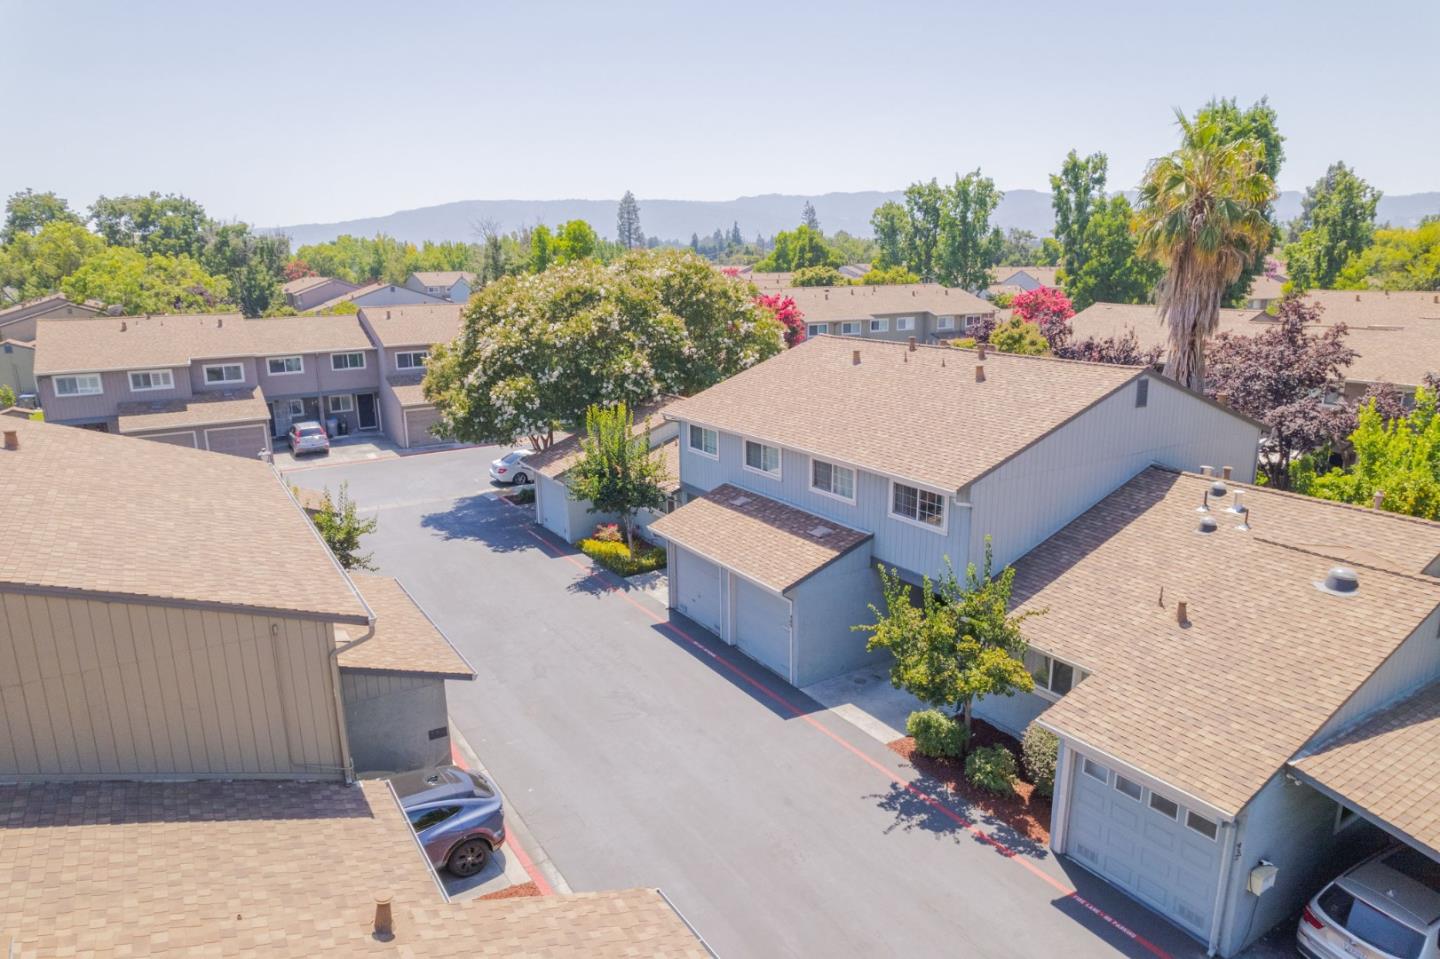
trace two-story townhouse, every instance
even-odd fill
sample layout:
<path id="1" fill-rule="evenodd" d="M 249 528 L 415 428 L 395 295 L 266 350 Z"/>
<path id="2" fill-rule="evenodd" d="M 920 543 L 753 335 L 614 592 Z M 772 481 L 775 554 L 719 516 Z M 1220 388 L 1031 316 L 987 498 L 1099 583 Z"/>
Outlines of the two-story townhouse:
<path id="1" fill-rule="evenodd" d="M 1149 467 L 1017 561 L 1013 600 L 1019 610 L 1044 611 L 1025 622 L 1028 664 L 1047 707 L 1036 720 L 1060 738 L 1051 827 L 1051 847 L 1156 910 L 1220 955 L 1234 955 L 1281 921 L 1293 924 L 1302 905 L 1362 852 L 1396 840 L 1440 864 L 1440 789 L 1434 778 L 1440 737 L 1440 524 L 1198 475 Z"/>
<path id="2" fill-rule="evenodd" d="M 380 394 L 387 437 L 404 449 L 446 442 L 432 431 L 439 418 L 439 411 L 424 397 L 421 385 L 430 352 L 434 344 L 451 342 L 460 332 L 462 303 L 438 303 L 412 306 L 362 308 L 357 317 L 377 349 L 380 372 Z"/>
<path id="3" fill-rule="evenodd" d="M 76 303 L 57 293 L 14 305 L 0 311 L 0 386 L 7 386 L 19 396 L 34 395 L 37 389 L 34 373 L 35 340 L 37 323 L 41 317 L 53 319 L 95 316 L 104 313 L 103 305 L 97 302 Z"/>
<path id="4" fill-rule="evenodd" d="M 302 312 L 310 310 L 359 289 L 359 285 L 335 278 L 319 276 L 307 276 L 288 281 L 282 285 L 282 292 L 287 304 L 295 310 Z"/>
<path id="5" fill-rule="evenodd" d="M 1058 267 L 1018 266 L 996 266 L 991 268 L 992 283 L 988 290 L 991 295 L 1001 292 L 1011 293 L 1032 291 L 1041 287 L 1058 287 Z"/>
<path id="6" fill-rule="evenodd" d="M 475 287 L 476 277 L 474 273 L 466 271 L 424 271 L 411 273 L 405 283 L 406 288 L 457 303 L 466 303 Z"/>
<path id="7" fill-rule="evenodd" d="M 300 419 L 331 421 L 345 433 L 381 429 L 377 355 L 354 316 L 290 317 L 250 320 L 233 313 L 51 321 L 41 320 L 37 339 L 39 399 L 50 421 L 249 457 L 269 450 L 271 436 L 283 436 L 291 422 Z"/>
<path id="8" fill-rule="evenodd" d="M 971 328 L 985 318 L 994 319 L 996 311 L 993 305 L 963 290 L 931 284 L 835 287 L 806 287 L 787 289 L 784 294 L 793 298 L 804 316 L 808 337 L 828 335 L 906 342 L 913 337 L 922 343 L 932 343 L 965 336 Z"/>
<path id="9" fill-rule="evenodd" d="M 435 304 L 447 302 L 443 297 L 398 284 L 376 281 L 361 286 L 315 305 L 311 310 L 318 312 L 331 312 L 340 307 L 352 304 L 354 309 L 368 307 L 406 305 Z"/>
<path id="10" fill-rule="evenodd" d="M 666 409 L 665 416 L 680 423 L 680 478 L 684 489 L 696 497 L 649 528 L 668 543 L 670 605 L 794 683 L 809 684 L 867 662 L 864 637 L 849 628 L 870 619 L 869 604 L 879 601 L 878 563 L 913 581 L 982 560 L 988 536 L 998 564 L 1011 563 L 1141 470 L 1155 463 L 1177 468 L 1230 463 L 1239 479 L 1252 479 L 1261 427 L 1144 369 L 898 343 L 864 342 L 822 335 Z"/>

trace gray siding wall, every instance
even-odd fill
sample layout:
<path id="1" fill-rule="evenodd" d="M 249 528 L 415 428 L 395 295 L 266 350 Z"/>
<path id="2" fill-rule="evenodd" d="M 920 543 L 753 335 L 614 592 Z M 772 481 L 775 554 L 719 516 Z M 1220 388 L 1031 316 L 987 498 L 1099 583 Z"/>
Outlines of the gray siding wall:
<path id="1" fill-rule="evenodd" d="M 947 555 L 961 572 L 968 558 L 970 511 L 953 503 L 953 495 L 947 497 L 948 529 L 945 534 L 889 516 L 890 490 L 888 478 L 864 471 L 857 471 L 857 497 L 854 505 L 811 490 L 809 456 L 792 450 L 782 449 L 782 477 L 778 481 L 743 468 L 743 443 L 738 434 L 719 433 L 719 460 L 713 460 L 692 451 L 688 445 L 688 429 L 681 424 L 681 480 L 703 492 L 727 482 L 788 503 L 851 528 L 874 533 L 873 559 L 915 574 L 935 574 L 943 570 Z"/>
<path id="2" fill-rule="evenodd" d="M 267 358 L 256 359 L 259 386 L 268 398 L 373 390 L 378 388 L 379 376 L 376 356 L 373 350 L 366 350 L 366 367 L 361 370 L 332 371 L 330 353 L 302 354 L 304 367 L 302 373 L 273 375 L 268 372 Z"/>
<path id="3" fill-rule="evenodd" d="M 258 385 L 256 359 L 248 357 L 236 357 L 225 359 L 196 360 L 191 364 L 190 375 L 192 388 L 194 392 L 241 389 Z M 204 368 L 208 366 L 239 363 L 243 367 L 245 378 L 243 382 L 207 384 L 204 378 Z"/>
<path id="4" fill-rule="evenodd" d="M 191 395 L 192 390 L 187 371 L 182 368 L 174 369 L 175 389 L 133 393 L 129 387 L 128 371 L 116 371 L 101 373 L 103 392 L 99 395 L 58 397 L 54 392 L 53 378 L 45 375 L 39 378 L 39 397 L 48 421 L 65 422 L 113 418 L 118 405 L 122 403 L 161 400 Z"/>
<path id="5" fill-rule="evenodd" d="M 340 674 L 348 737 L 357 772 L 378 771 L 402 771 L 434 766 L 451 760 L 445 681 L 436 677 L 401 673 L 361 671 L 342 669 Z M 447 729 L 446 736 L 432 740 L 429 736 L 430 729 Z"/>
<path id="6" fill-rule="evenodd" d="M 340 280 L 331 279 L 326 282 L 308 289 L 299 294 L 287 298 L 296 310 L 303 312 L 337 297 L 358 287 Z"/>
<path id="7" fill-rule="evenodd" d="M 870 546 L 862 545 L 796 586 L 786 594 L 793 600 L 796 685 L 803 686 L 826 679 L 885 657 L 883 653 L 868 653 L 865 648 L 868 634 L 851 630 L 854 625 L 875 621 L 868 604 L 883 605 L 878 574 L 874 569 Z"/>
<path id="8" fill-rule="evenodd" d="M 1027 726 L 1051 705 L 1051 701 L 1033 693 L 1016 692 L 1013 696 L 993 696 L 982 698 L 975 703 L 973 711 L 975 716 L 1017 737 L 1022 736 Z"/>
<path id="9" fill-rule="evenodd" d="M 126 604 L 0 592 L 0 779 L 215 777 L 341 778 L 342 755 L 329 652 L 334 646 L 333 627 L 321 623 L 150 605 Z"/>
<path id="10" fill-rule="evenodd" d="M 380 373 L 377 352 L 372 349 L 360 351 L 365 355 L 365 368 L 357 370 L 334 370 L 331 365 L 331 354 L 318 354 L 316 358 L 319 390 L 326 393 L 341 392 L 365 392 L 377 389 L 380 381 Z"/>
<path id="11" fill-rule="evenodd" d="M 543 475 L 536 478 L 536 490 L 537 516 L 544 527 L 567 542 L 574 542 L 571 531 L 575 528 L 571 520 L 573 508 L 579 505 L 570 500 L 567 487 L 560 481 Z"/>
<path id="12" fill-rule="evenodd" d="M 1385 660 L 1340 709 L 1336 711 L 1307 745 L 1321 743 L 1347 727 L 1354 725 L 1376 711 L 1389 706 L 1425 685 L 1440 678 L 1440 610 L 1436 610 Z M 1364 588 L 1363 569 L 1360 588 Z"/>
<path id="13" fill-rule="evenodd" d="M 973 515 L 969 547 L 971 556 L 983 557 L 984 535 L 992 535 L 997 565 L 1012 563 L 1150 464 L 1195 471 L 1201 464 L 1234 466 L 1236 480 L 1253 482 L 1259 429 L 1151 375 L 1147 406 L 1135 407 L 1136 387 L 1133 383 L 1083 413 L 971 486 L 970 493 Z"/>
<path id="14" fill-rule="evenodd" d="M 12 339 L 26 342 L 36 340 L 38 323 L 42 319 L 49 320 L 69 318 L 89 318 L 99 315 L 99 310 L 69 303 L 57 306 L 52 304 L 35 306 L 28 312 L 22 310 L 6 318 L 7 322 L 0 326 L 0 339 Z"/>
<path id="15" fill-rule="evenodd" d="M 9 386 L 16 394 L 34 393 L 38 391 L 33 372 L 34 358 L 35 352 L 33 348 L 7 343 L 0 347 L 0 385 Z"/>

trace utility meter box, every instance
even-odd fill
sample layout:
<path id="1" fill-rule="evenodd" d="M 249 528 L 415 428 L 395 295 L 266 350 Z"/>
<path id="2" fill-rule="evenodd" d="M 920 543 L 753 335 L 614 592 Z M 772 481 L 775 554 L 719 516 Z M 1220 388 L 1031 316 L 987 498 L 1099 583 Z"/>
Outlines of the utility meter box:
<path id="1" fill-rule="evenodd" d="M 1262 861 L 1250 871 L 1248 883 L 1248 891 L 1258 897 L 1273 887 L 1276 881 L 1278 871 L 1278 867 L 1272 863 Z"/>

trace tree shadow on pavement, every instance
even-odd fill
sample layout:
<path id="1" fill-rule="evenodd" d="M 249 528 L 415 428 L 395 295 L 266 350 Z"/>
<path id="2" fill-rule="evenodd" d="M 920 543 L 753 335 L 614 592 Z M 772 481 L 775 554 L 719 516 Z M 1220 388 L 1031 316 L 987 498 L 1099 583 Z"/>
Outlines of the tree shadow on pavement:
<path id="1" fill-rule="evenodd" d="M 939 781 L 922 775 L 910 784 L 924 796 L 895 782 L 886 793 L 871 794 L 878 807 L 892 814 L 894 822 L 888 830 L 917 831 L 929 832 L 940 838 L 950 838 L 957 843 L 968 841 L 988 846 L 1001 856 L 1023 856 L 1035 860 L 1050 858 L 1050 851 L 1045 844 L 1020 833 L 1003 821 L 957 798 Z M 971 826 L 983 831 L 993 842 L 975 834 Z"/>
<path id="2" fill-rule="evenodd" d="M 423 515 L 420 526 L 432 531 L 444 540 L 469 540 L 482 543 L 493 551 L 502 553 L 541 548 L 540 544 L 527 532 L 529 525 L 525 517 L 492 495 L 480 494 L 456 500 L 448 509 Z"/>

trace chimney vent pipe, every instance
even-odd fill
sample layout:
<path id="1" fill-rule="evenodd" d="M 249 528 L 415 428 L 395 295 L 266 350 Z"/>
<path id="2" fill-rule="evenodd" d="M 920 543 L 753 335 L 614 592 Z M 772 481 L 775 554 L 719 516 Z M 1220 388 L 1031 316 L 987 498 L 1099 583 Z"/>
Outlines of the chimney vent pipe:
<path id="1" fill-rule="evenodd" d="M 859 365 L 861 362 L 861 355 L 860 350 L 856 349 L 852 351 L 852 365 Z"/>
<path id="2" fill-rule="evenodd" d="M 394 937 L 394 929 L 392 903 L 392 896 L 386 892 L 385 894 L 376 894 L 373 930 L 374 937 L 382 941 L 388 941 Z"/>
<path id="3" fill-rule="evenodd" d="M 1382 490 L 1376 490 L 1373 495 L 1372 500 L 1372 507 L 1377 511 L 1381 509 L 1384 499 L 1386 493 Z"/>
<path id="4" fill-rule="evenodd" d="M 1176 608 L 1176 620 L 1179 625 L 1184 625 L 1188 624 L 1188 605 L 1186 601 L 1178 601 Z"/>
<path id="5" fill-rule="evenodd" d="M 977 364 L 975 368 L 975 382 L 982 383 L 986 381 L 985 367 L 981 364 Z"/>
<path id="6" fill-rule="evenodd" d="M 1232 476 L 1233 467 L 1227 465 L 1222 467 L 1222 475 L 1224 480 L 1230 480 Z"/>
<path id="7" fill-rule="evenodd" d="M 5 450 L 11 451 L 15 451 L 19 449 L 19 442 L 18 431 L 12 430 L 8 430 L 3 432 L 3 445 Z"/>
<path id="8" fill-rule="evenodd" d="M 917 345 L 916 337 L 912 335 L 908 339 L 908 348 L 910 352 L 916 352 L 916 343 Z"/>
<path id="9" fill-rule="evenodd" d="M 988 344 L 983 343 L 979 343 L 976 347 L 979 361 L 984 361 L 987 357 L 987 348 Z"/>

